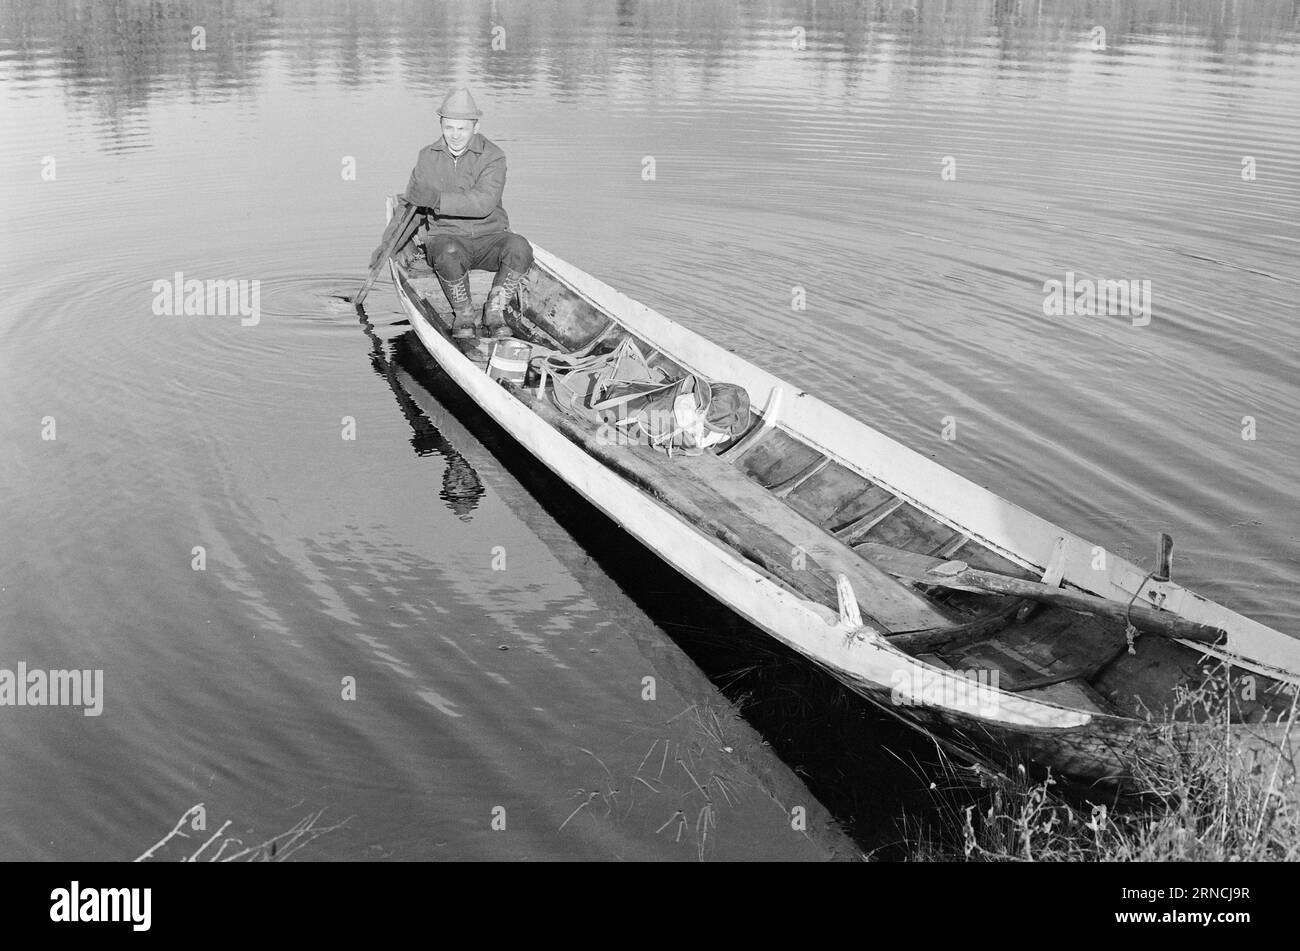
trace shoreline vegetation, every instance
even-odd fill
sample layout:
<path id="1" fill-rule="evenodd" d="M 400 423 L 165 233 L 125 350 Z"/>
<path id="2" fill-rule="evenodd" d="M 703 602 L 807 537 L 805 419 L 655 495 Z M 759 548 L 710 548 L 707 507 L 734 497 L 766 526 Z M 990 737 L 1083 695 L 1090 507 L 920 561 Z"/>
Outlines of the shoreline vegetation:
<path id="1" fill-rule="evenodd" d="M 1022 763 L 1005 774 L 944 760 L 945 783 L 930 785 L 935 807 L 930 815 L 904 814 L 899 824 L 907 861 L 1030 862 L 1267 862 L 1300 860 L 1300 795 L 1292 740 L 1297 710 L 1294 692 L 1290 712 L 1278 720 L 1287 727 L 1282 743 L 1266 752 L 1235 742 L 1230 729 L 1230 697 L 1221 679 L 1179 697 L 1171 711 L 1147 718 L 1152 730 L 1147 755 L 1136 761 L 1129 794 L 1101 796 L 1098 789 L 1079 790 L 1051 775 L 1035 776 Z M 1224 729 L 1186 731 L 1189 718 Z"/>
<path id="2" fill-rule="evenodd" d="M 959 862 L 1300 861 L 1300 781 L 1295 754 L 1300 742 L 1298 692 L 1290 695 L 1289 710 L 1276 719 L 1285 727 L 1281 744 L 1245 744 L 1227 728 L 1239 710 L 1231 683 L 1242 689 L 1240 679 L 1221 667 L 1192 691 L 1181 691 L 1163 711 L 1147 711 L 1148 741 L 1126 790 L 1085 785 L 1011 761 L 1002 769 L 970 764 L 952 745 L 908 727 L 780 646 L 755 639 L 742 639 L 749 656 L 742 665 L 730 651 L 718 685 L 799 774 L 855 840 L 868 861 Z M 897 800 L 892 818 L 878 814 L 875 803 Z M 727 638 L 733 652 L 742 638 Z M 707 658 L 696 652 L 696 660 L 709 668 Z"/>

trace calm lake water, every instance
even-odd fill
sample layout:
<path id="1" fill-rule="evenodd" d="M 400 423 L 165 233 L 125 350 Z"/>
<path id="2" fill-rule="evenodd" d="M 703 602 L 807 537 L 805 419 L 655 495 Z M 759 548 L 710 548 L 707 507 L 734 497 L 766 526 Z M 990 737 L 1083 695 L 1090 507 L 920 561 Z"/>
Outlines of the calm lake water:
<path id="1" fill-rule="evenodd" d="M 1008 498 L 1146 565 L 1162 529 L 1175 535 L 1178 580 L 1259 620 L 1300 636 L 1300 120 L 1300 11 L 1288 0 L 901 3 L 699 2 L 0 2 L 0 668 L 102 668 L 104 712 L 0 706 L 0 857 L 130 859 L 159 839 L 193 803 L 251 845 L 316 811 L 349 824 L 316 840 L 300 858 L 821 858 L 850 852 L 841 825 L 865 848 L 889 841 L 894 817 L 923 780 L 884 776 L 879 744 L 906 750 L 909 738 L 861 709 L 828 750 L 815 681 L 634 546 L 520 456 L 422 362 L 386 283 L 369 297 L 370 328 L 330 295 L 355 291 L 383 225 L 383 196 L 401 190 L 448 87 L 469 85 L 485 112 L 482 128 L 511 158 L 506 203 L 515 231 Z M 260 319 L 155 315 L 154 283 L 184 277 L 260 281 Z M 1044 284 L 1068 276 L 1149 286 L 1150 315 L 1046 315 Z M 766 665 L 779 674 L 758 684 L 728 670 Z M 755 733 L 728 700 L 750 691 Z M 809 830 L 792 831 L 787 811 L 807 806 Z"/>

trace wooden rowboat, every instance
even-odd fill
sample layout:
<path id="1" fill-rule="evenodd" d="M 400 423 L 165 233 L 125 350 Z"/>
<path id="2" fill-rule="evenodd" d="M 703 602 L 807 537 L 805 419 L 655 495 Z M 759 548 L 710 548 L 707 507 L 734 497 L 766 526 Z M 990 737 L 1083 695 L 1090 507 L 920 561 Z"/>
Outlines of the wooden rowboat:
<path id="1" fill-rule="evenodd" d="M 610 351 L 629 334 L 654 366 L 744 386 L 755 410 L 750 430 L 697 456 L 668 456 L 646 445 L 617 443 L 562 411 L 538 388 L 501 382 L 485 372 L 486 351 L 465 355 L 451 342 L 447 302 L 430 271 L 389 263 L 400 300 L 425 349 L 458 386 L 523 447 L 629 533 L 704 590 L 868 699 L 973 759 L 1000 764 L 1021 757 L 1083 780 L 1125 784 L 1156 733 L 1148 713 L 1171 709 L 1181 690 L 1220 690 L 1230 719 L 1229 737 L 1241 749 L 1260 753 L 1281 744 L 1300 678 L 1300 642 L 1187 590 L 1168 578 L 1168 559 L 1152 573 L 1010 503 L 637 302 L 539 247 L 518 309 L 506 315 L 516 339 L 566 351 Z M 1181 736 L 1225 728 L 1192 715 L 1172 726 Z M 475 300 L 483 300 L 490 274 L 474 273 Z"/>

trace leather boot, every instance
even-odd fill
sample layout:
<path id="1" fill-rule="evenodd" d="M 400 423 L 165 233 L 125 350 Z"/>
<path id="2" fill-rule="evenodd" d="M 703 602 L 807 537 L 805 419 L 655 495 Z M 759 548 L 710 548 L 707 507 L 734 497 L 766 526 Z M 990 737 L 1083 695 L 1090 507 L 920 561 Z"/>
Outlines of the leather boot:
<path id="1" fill-rule="evenodd" d="M 507 267 L 503 269 L 502 280 L 491 288 L 484 308 L 483 319 L 485 331 L 484 336 L 503 338 L 512 336 L 512 332 L 505 321 L 504 310 L 507 304 L 514 299 L 519 290 L 524 274 Z"/>
<path id="2" fill-rule="evenodd" d="M 476 323 L 472 303 L 469 277 L 466 273 L 460 278 L 450 282 L 439 274 L 438 280 L 453 311 L 452 338 L 460 340 L 476 339 Z"/>

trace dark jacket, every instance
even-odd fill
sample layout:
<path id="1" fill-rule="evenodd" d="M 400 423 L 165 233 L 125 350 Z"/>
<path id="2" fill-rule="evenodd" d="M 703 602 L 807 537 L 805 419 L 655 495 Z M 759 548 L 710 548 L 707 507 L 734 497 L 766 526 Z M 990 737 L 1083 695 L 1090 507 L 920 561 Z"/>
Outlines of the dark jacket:
<path id="1" fill-rule="evenodd" d="M 428 234 L 473 237 L 508 231 L 510 222 L 501 202 L 506 180 L 506 158 L 503 150 L 477 132 L 470 138 L 465 152 L 454 158 L 442 138 L 421 150 L 405 193 L 406 197 L 415 204 L 431 208 L 434 212 L 428 216 Z M 431 188 L 436 189 L 438 196 L 435 207 Z"/>

